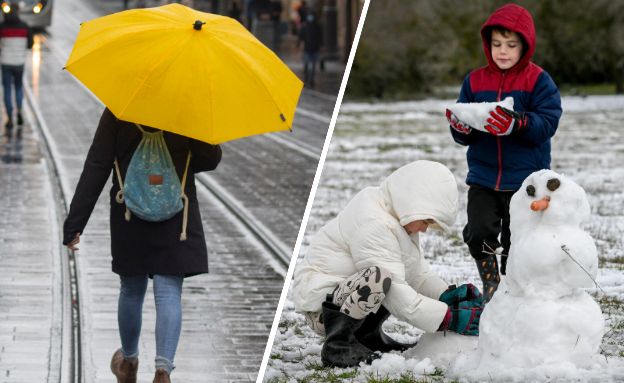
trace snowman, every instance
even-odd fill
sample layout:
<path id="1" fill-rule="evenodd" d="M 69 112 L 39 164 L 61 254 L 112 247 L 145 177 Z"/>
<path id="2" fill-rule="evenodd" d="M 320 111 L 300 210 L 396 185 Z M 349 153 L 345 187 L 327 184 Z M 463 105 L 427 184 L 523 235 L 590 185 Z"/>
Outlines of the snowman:
<path id="1" fill-rule="evenodd" d="M 581 227 L 581 223 L 589 219 L 590 209 L 584 190 L 571 180 L 551 170 L 541 170 L 530 175 L 512 198 L 510 205 L 511 233 L 511 244 L 506 277 L 481 315 L 480 332 L 477 352 L 479 356 L 478 369 L 490 373 L 516 367 L 521 368 L 550 367 L 555 369 L 586 368 L 595 360 L 604 331 L 604 319 L 599 306 L 583 288 L 594 287 L 598 266 L 597 251 L 592 239 Z"/>

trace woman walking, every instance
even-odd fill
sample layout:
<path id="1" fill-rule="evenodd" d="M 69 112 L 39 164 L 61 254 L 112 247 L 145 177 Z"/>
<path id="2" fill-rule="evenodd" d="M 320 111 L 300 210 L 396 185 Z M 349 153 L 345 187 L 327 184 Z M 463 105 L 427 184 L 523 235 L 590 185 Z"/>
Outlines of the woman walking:
<path id="1" fill-rule="evenodd" d="M 181 291 L 184 278 L 194 275 L 208 272 L 207 252 L 194 181 L 194 173 L 215 169 L 221 158 L 220 146 L 209 144 L 172 133 L 166 132 L 119 120 L 107 108 L 103 113 L 76 189 L 64 227 L 63 244 L 74 251 L 100 194 L 114 168 L 113 184 L 110 190 L 111 208 L 110 216 L 112 271 L 120 276 L 120 291 L 118 305 L 118 320 L 121 348 L 114 353 L 111 362 L 111 369 L 118 383 L 136 383 L 139 353 L 138 346 L 142 320 L 142 307 L 149 277 L 153 278 L 156 313 L 156 334 L 155 383 L 169 382 L 181 329 Z M 155 222 L 140 218 L 130 209 L 129 194 L 123 200 L 124 189 L 120 186 L 130 187 L 129 170 L 146 138 L 153 137 L 164 140 L 166 151 L 180 181 L 178 185 L 185 207 L 168 219 Z M 148 183 L 155 186 L 168 184 L 165 176 L 150 173 Z"/>

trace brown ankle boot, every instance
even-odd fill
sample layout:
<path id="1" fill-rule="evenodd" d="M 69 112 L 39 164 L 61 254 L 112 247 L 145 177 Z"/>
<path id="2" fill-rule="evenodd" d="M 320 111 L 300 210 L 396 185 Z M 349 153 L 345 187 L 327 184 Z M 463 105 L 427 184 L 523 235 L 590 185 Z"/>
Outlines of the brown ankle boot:
<path id="1" fill-rule="evenodd" d="M 154 383 L 171 383 L 170 377 L 166 370 L 162 369 L 157 369 L 155 375 L 153 382 Z"/>
<path id="2" fill-rule="evenodd" d="M 138 358 L 134 359 L 125 359 L 120 348 L 114 354 L 111 360 L 111 365 L 110 365 L 112 373 L 117 377 L 117 383 L 137 383 Z"/>

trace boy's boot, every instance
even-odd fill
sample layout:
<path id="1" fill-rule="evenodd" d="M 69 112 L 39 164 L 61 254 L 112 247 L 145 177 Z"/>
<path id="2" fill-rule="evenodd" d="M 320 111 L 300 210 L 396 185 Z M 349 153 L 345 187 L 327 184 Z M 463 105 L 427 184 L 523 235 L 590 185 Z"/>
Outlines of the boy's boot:
<path id="1" fill-rule="evenodd" d="M 165 369 L 160 369 L 160 368 L 156 370 L 156 371 L 153 383 L 171 383 L 170 376 Z"/>
<path id="2" fill-rule="evenodd" d="M 129 359 L 125 359 L 120 348 L 114 354 L 111 360 L 110 366 L 112 373 L 117 377 L 117 383 L 137 383 L 138 358 Z"/>
<path id="3" fill-rule="evenodd" d="M 21 110 L 17 110 L 17 125 L 19 126 L 23 125 L 23 119 L 22 112 Z"/>
<path id="4" fill-rule="evenodd" d="M 500 282 L 500 277 L 496 255 L 490 254 L 482 258 L 483 259 L 476 260 L 477 267 L 483 284 L 483 295 L 484 303 L 488 303 L 497 289 Z"/>
<path id="5" fill-rule="evenodd" d="M 396 341 L 383 332 L 382 327 L 383 322 L 387 320 L 390 315 L 389 311 L 382 305 L 378 310 L 377 313 L 371 313 L 364 318 L 364 322 L 360 328 L 356 331 L 356 337 L 359 341 L 362 344 L 373 351 L 387 352 L 394 351 L 404 351 L 414 346 L 418 343 L 404 344 Z"/>
<path id="6" fill-rule="evenodd" d="M 355 319 L 341 312 L 338 306 L 326 301 L 322 303 L 323 318 L 326 332 L 326 336 L 321 353 L 321 359 L 325 367 L 346 367 L 357 366 L 361 361 L 369 362 L 375 358 L 374 352 L 370 349 L 360 343 L 355 336 L 355 332 L 363 325 L 365 318 L 361 319 Z"/>

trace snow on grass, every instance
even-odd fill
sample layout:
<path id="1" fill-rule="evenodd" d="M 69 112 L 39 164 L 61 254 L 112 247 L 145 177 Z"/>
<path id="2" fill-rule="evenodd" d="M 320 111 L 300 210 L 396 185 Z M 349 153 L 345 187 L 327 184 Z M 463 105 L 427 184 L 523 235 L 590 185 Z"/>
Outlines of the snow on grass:
<path id="1" fill-rule="evenodd" d="M 396 168 L 418 159 L 434 160 L 445 164 L 456 176 L 460 190 L 459 214 L 450 236 L 431 231 L 420 237 L 426 255 L 436 272 L 450 284 L 471 282 L 481 287 L 474 263 L 462 239 L 461 232 L 466 222 L 466 203 L 467 187 L 464 182 L 467 172 L 464 147 L 453 143 L 444 114 L 444 106 L 453 100 L 426 100 L 419 102 L 375 103 L 347 103 L 342 106 L 301 248 L 300 258 L 305 256 L 309 238 L 323 225 L 337 214 L 353 195 L 366 186 L 377 185 Z M 600 350 L 611 366 L 624 364 L 624 221 L 624 97 L 612 96 L 563 98 L 564 113 L 557 133 L 552 142 L 552 169 L 571 178 L 586 190 L 592 210 L 591 221 L 584 227 L 596 241 L 600 262 L 600 267 L 597 281 L 604 292 L 597 288 L 589 291 L 600 304 L 606 320 L 606 332 Z M 437 366 L 429 359 L 411 359 L 399 353 L 386 354 L 372 365 L 345 369 L 323 367 L 320 358 L 322 339 L 306 326 L 303 315 L 295 313 L 293 303 L 287 299 L 264 380 L 271 382 L 426 382 L 451 381 L 445 374 L 444 366 Z M 421 331 L 392 317 L 383 327 L 394 339 L 412 343 L 420 337 Z M 583 379 L 600 381 L 609 376 L 610 371 L 589 371 Z M 624 371 L 618 369 L 614 378 L 624 380 Z"/>

